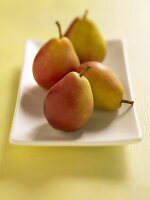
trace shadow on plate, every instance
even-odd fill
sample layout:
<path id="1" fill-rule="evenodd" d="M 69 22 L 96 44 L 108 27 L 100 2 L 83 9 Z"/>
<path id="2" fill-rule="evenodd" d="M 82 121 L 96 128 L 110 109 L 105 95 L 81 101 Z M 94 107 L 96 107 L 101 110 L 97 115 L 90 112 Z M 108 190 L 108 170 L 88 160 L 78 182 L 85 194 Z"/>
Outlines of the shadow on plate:
<path id="1" fill-rule="evenodd" d="M 35 140 L 44 141 L 65 141 L 63 140 L 69 141 L 78 139 L 81 135 L 81 131 L 77 131 L 70 133 L 64 132 L 53 128 L 47 123 L 41 125 L 40 126 L 35 128 L 30 134 L 30 137 Z"/>
<path id="2" fill-rule="evenodd" d="M 85 126 L 83 129 L 83 131 L 90 132 L 95 132 L 99 130 L 105 129 L 111 122 L 112 124 L 112 121 L 116 118 L 118 111 L 111 111 L 113 112 L 98 110 L 94 110 L 94 111 L 89 121 Z"/>
<path id="3" fill-rule="evenodd" d="M 21 103 L 21 107 L 26 114 L 31 115 L 35 117 L 43 117 L 43 106 L 44 98 L 46 94 L 47 91 L 43 89 L 38 86 L 33 86 L 35 87 L 29 87 L 25 88 L 23 94 L 22 93 Z"/>
<path id="4" fill-rule="evenodd" d="M 117 118 L 123 117 L 123 116 L 127 114 L 127 112 L 131 112 L 130 111 L 133 107 L 135 105 L 125 104 L 127 105 L 122 105 L 121 109 L 119 109 L 119 114 L 118 112 Z"/>
<path id="5" fill-rule="evenodd" d="M 76 140 L 82 136 L 82 134 L 87 133 L 97 132 L 106 127 L 111 123 L 117 114 L 117 111 L 113 112 L 109 112 L 101 111 L 103 112 L 95 111 L 94 111 L 88 123 L 81 129 L 77 131 L 73 132 L 64 132 L 53 128 L 46 122 L 40 125 L 30 132 L 30 137 L 35 140 L 44 141 L 67 141 Z"/>

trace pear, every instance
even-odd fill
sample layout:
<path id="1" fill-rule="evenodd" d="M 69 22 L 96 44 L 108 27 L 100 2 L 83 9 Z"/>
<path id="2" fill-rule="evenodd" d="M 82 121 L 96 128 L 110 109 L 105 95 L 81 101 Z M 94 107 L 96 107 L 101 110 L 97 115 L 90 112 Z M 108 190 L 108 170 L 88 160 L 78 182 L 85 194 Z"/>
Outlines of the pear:
<path id="1" fill-rule="evenodd" d="M 81 63 L 88 61 L 99 61 L 101 62 L 104 58 L 106 54 L 107 50 L 107 46 L 106 42 L 103 37 L 102 33 L 98 30 L 98 28 L 94 22 L 90 19 L 87 18 L 87 15 L 88 11 L 86 11 L 83 16 L 84 17 L 79 17 L 75 18 L 71 25 L 69 27 L 65 34 L 65 36 L 69 38 L 71 40 L 76 51 Z"/>
<path id="2" fill-rule="evenodd" d="M 86 68 L 82 73 L 72 72 L 69 73 L 53 86 L 49 91 L 45 99 L 44 104 L 44 113 L 47 120 L 50 125 L 56 129 L 59 129 L 65 131 L 73 131 L 77 130 L 81 128 L 86 124 L 90 117 L 92 113 L 93 109 L 93 97 L 91 88 L 89 82 L 83 75 L 88 69 Z"/>
<path id="3" fill-rule="evenodd" d="M 56 22 L 57 25 L 59 30 L 59 38 L 54 38 L 50 40 L 45 44 L 44 44 L 38 52 L 34 60 L 33 65 L 33 74 L 34 78 L 38 84 L 42 87 L 46 89 L 49 89 L 57 82 L 68 73 L 71 71 L 75 71 L 75 70 L 80 63 L 78 57 L 70 40 L 66 37 L 62 36 L 61 29 L 59 22 Z"/>
<path id="4" fill-rule="evenodd" d="M 124 93 L 124 89 L 122 84 L 118 78 L 112 70 L 108 67 L 101 63 L 94 61 L 90 61 L 92 62 L 86 62 L 80 65 L 78 69 L 78 73 L 79 72 L 83 70 L 88 66 L 90 66 L 93 68 L 87 73 L 83 75 L 89 80 L 92 89 L 94 101 L 94 107 L 98 109 L 109 110 L 116 110 L 120 107 L 122 103 L 126 103 L 133 104 L 133 101 L 125 100 L 123 98 Z"/>

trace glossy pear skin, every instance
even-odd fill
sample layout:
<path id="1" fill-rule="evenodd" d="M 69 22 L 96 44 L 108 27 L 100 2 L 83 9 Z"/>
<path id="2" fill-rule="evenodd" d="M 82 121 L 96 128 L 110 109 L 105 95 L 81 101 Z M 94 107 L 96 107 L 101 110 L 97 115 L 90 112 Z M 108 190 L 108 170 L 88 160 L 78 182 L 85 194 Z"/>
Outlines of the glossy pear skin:
<path id="1" fill-rule="evenodd" d="M 93 109 L 93 97 L 91 88 L 89 82 L 83 75 L 81 78 L 77 72 L 70 72 L 62 79 L 53 86 L 49 91 L 45 99 L 44 104 L 44 113 L 47 120 L 52 127 L 65 131 L 73 131 L 77 130 L 81 128 L 86 124 L 90 117 L 92 113 Z"/>
<path id="2" fill-rule="evenodd" d="M 123 87 L 121 83 L 117 77 L 111 69 L 103 64 L 98 62 L 88 62 L 81 64 L 78 69 L 79 72 L 83 70 L 88 65 L 92 67 L 92 68 L 89 72 L 84 75 L 89 81 L 92 89 L 94 101 L 94 107 L 98 109 L 109 110 L 114 110 L 118 109 L 121 105 L 121 101 L 123 98 L 124 91 Z"/>
<path id="3" fill-rule="evenodd" d="M 67 37 L 71 40 L 79 58 L 81 63 L 88 61 L 102 61 L 104 58 L 107 52 L 107 45 L 101 33 L 98 29 L 95 23 L 91 20 L 85 17 L 81 18 L 80 19 L 79 17 L 75 19 L 70 26 L 65 35 Z"/>
<path id="4" fill-rule="evenodd" d="M 72 44 L 69 40 L 68 38 L 62 37 L 63 38 L 49 40 L 39 51 L 36 56 L 34 60 L 33 67 L 33 74 L 34 78 L 39 85 L 44 88 L 47 89 L 51 88 L 51 87 L 69 72 L 72 71 L 76 70 L 79 64 L 79 60 Z"/>

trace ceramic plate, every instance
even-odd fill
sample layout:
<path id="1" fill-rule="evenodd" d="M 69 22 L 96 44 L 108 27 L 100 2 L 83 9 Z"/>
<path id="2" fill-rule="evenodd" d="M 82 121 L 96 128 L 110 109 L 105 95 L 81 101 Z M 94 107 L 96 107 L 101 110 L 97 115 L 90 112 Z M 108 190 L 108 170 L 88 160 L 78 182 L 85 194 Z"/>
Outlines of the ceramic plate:
<path id="1" fill-rule="evenodd" d="M 32 71 L 32 64 L 35 56 L 42 43 L 36 41 L 28 40 L 26 44 L 25 53 L 25 59 L 20 82 L 16 107 L 9 140 L 10 140 L 10 143 L 22 145 L 29 145 L 52 146 L 90 146 L 115 145 L 126 144 L 135 142 L 140 141 L 142 137 L 138 123 L 134 104 L 133 106 L 123 104 L 121 108 L 117 111 L 110 112 L 100 111 L 94 111 L 91 118 L 84 128 L 78 131 L 70 133 L 63 132 L 55 129 L 50 126 L 47 122 L 43 114 L 43 101 L 46 94 L 46 91 L 37 85 L 33 78 Z M 104 63 L 110 67 L 117 75 L 121 81 L 125 89 L 125 94 L 124 98 L 132 100 L 133 99 L 131 90 L 131 86 L 129 77 L 128 64 L 126 42 L 123 40 L 109 40 L 108 43 L 108 53 Z"/>

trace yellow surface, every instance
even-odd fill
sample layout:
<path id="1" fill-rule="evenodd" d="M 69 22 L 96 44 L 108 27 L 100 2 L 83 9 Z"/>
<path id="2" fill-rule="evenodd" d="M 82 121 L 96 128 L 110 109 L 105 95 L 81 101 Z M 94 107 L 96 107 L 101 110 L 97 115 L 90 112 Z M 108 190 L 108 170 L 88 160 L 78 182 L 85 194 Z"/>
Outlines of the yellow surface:
<path id="1" fill-rule="evenodd" d="M 150 200 L 150 146 L 149 141 L 150 124 L 149 120 L 150 104 L 149 106 L 150 98 L 149 80 L 150 72 L 150 28 L 149 24 L 150 14 L 150 1 L 146 0 L 128 0 L 124 1 L 118 0 L 65 0 L 48 0 L 43 1 L 35 0 L 1 0 L 0 3 L 0 199 L 5 200 L 32 199 L 43 200 L 91 200 L 95 199 L 112 200 L 125 200 L 129 199 L 134 200 Z M 107 38 L 115 38 L 124 36 L 127 38 L 129 46 L 129 57 L 131 77 L 135 100 L 135 104 L 141 128 L 144 135 L 143 141 L 138 144 L 116 147 L 73 148 L 53 147 L 29 147 L 13 146 L 8 143 L 8 138 L 14 110 L 21 68 L 23 63 L 24 45 L 27 38 L 46 40 L 58 34 L 54 22 L 57 18 L 61 23 L 64 31 L 74 16 L 82 14 L 86 8 L 90 9 L 90 15 L 97 23 Z"/>

